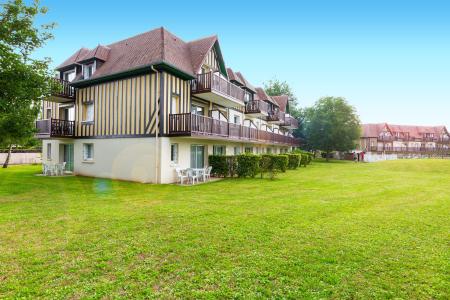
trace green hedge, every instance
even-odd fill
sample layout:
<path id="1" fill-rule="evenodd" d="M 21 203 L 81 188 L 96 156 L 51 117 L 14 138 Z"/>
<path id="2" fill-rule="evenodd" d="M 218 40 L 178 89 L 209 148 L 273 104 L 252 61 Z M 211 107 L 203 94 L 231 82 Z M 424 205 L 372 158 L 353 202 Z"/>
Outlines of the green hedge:
<path id="1" fill-rule="evenodd" d="M 211 174 L 217 177 L 224 177 L 228 176 L 229 172 L 228 164 L 227 161 L 227 157 L 222 155 L 210 155 L 208 158 L 209 166 L 211 166 L 212 167 Z"/>
<path id="2" fill-rule="evenodd" d="M 280 154 L 281 155 L 269 154 L 262 154 L 260 162 L 260 166 L 261 178 L 263 178 L 264 174 L 264 173 L 268 173 L 270 178 L 270 179 L 274 179 L 277 173 L 280 172 L 286 172 L 286 170 L 288 166 L 288 155 Z"/>
<path id="3" fill-rule="evenodd" d="M 257 155 L 246 153 L 247 154 L 242 154 L 237 156 L 237 168 L 236 170 L 238 177 L 249 177 L 254 178 L 259 171 L 259 164 L 261 157 Z"/>
<path id="4" fill-rule="evenodd" d="M 288 168 L 291 169 L 296 169 L 300 164 L 301 158 L 301 154 L 289 153 L 288 155 L 287 153 L 288 159 Z"/>
<path id="5" fill-rule="evenodd" d="M 227 156 L 226 158 L 227 160 L 228 174 L 230 177 L 234 177 L 237 173 L 237 156 Z"/>

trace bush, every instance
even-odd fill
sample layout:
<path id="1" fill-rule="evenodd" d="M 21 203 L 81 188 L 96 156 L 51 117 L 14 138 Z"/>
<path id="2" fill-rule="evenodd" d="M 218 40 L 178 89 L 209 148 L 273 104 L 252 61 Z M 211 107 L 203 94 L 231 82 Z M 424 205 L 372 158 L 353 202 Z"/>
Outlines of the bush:
<path id="1" fill-rule="evenodd" d="M 274 155 L 273 159 L 274 161 L 274 167 L 277 171 L 286 172 L 288 165 L 288 156 L 284 154 L 280 154 L 278 155 Z"/>
<path id="2" fill-rule="evenodd" d="M 236 170 L 238 177 L 250 177 L 254 178 L 259 171 L 259 164 L 261 157 L 257 155 L 249 154 L 242 154 L 237 156 L 237 168 Z"/>
<path id="3" fill-rule="evenodd" d="M 291 154 L 287 154 L 288 158 L 288 168 L 291 169 L 296 169 L 300 164 L 301 158 L 301 154 L 299 154 L 289 153 Z"/>
<path id="4" fill-rule="evenodd" d="M 269 173 L 269 175 L 270 179 L 274 179 L 278 171 L 279 172 L 285 172 L 287 168 L 288 164 L 288 156 L 286 155 L 281 155 L 265 154 L 261 156 L 260 165 L 261 173 L 261 177 L 262 179 L 264 173 Z"/>
<path id="5" fill-rule="evenodd" d="M 213 176 L 221 177 L 225 177 L 229 174 L 229 170 L 227 161 L 227 157 L 222 155 L 210 155 L 208 158 L 209 166 L 213 167 L 212 168 L 211 172 Z"/>
<path id="6" fill-rule="evenodd" d="M 301 155 L 301 159 L 300 166 L 302 166 L 306 167 L 308 158 L 308 155 L 303 153 Z"/>
<path id="7" fill-rule="evenodd" d="M 237 156 L 227 156 L 226 159 L 228 170 L 228 174 L 230 177 L 234 177 L 236 175 L 237 171 Z"/>

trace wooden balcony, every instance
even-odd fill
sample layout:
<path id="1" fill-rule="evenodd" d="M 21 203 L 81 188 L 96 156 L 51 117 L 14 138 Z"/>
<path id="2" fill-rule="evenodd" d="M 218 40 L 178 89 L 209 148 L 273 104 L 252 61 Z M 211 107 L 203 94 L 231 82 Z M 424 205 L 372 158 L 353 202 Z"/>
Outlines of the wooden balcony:
<path id="1" fill-rule="evenodd" d="M 236 85 L 230 82 L 216 73 L 210 72 L 209 73 L 199 74 L 198 73 L 197 78 L 191 81 L 191 92 L 200 98 L 214 102 L 218 104 L 224 105 L 232 107 L 237 106 L 235 105 L 243 106 L 245 98 L 245 93 L 243 89 Z"/>
<path id="2" fill-rule="evenodd" d="M 267 102 L 259 100 L 249 101 L 245 106 L 245 114 L 257 117 L 268 116 L 269 107 L 267 103 Z"/>
<path id="3" fill-rule="evenodd" d="M 52 91 L 51 97 L 47 100 L 61 103 L 72 102 L 76 100 L 76 95 L 75 88 L 70 85 L 70 82 L 57 78 L 53 78 L 52 81 Z"/>
<path id="4" fill-rule="evenodd" d="M 290 146 L 299 146 L 299 140 L 295 138 L 283 135 L 261 130 L 223 121 L 218 120 L 208 117 L 186 113 L 184 114 L 171 114 L 169 117 L 169 136 L 193 136 L 202 138 L 217 139 L 224 139 L 234 141 L 250 142 L 255 143 L 280 144 Z"/>
<path id="5" fill-rule="evenodd" d="M 402 142 L 421 142 L 423 143 L 432 142 L 440 144 L 448 144 L 450 143 L 450 139 L 448 138 L 435 137 L 433 138 L 429 137 L 423 138 L 416 138 L 410 137 L 404 138 L 406 137 L 386 136 L 382 136 L 377 138 L 378 143 L 379 142 L 391 142 L 395 141 Z"/>
<path id="6" fill-rule="evenodd" d="M 384 146 L 380 147 L 374 146 L 367 149 L 371 152 L 378 152 L 393 153 L 397 153 L 424 154 L 450 154 L 450 148 L 448 147 L 444 147 L 440 146 L 436 147 L 396 147 Z"/>
<path id="7" fill-rule="evenodd" d="M 285 117 L 284 122 L 279 125 L 289 129 L 297 129 L 298 127 L 298 120 L 294 118 L 288 114 L 286 114 Z"/>
<path id="8" fill-rule="evenodd" d="M 40 120 L 36 121 L 36 127 L 37 131 L 36 136 L 38 138 L 61 137 L 74 137 L 75 133 L 75 121 L 62 120 L 58 119 L 54 119 L 50 119 Z"/>
<path id="9" fill-rule="evenodd" d="M 267 122 L 274 124 L 283 124 L 285 121 L 285 113 L 280 111 L 281 110 L 276 109 L 276 110 L 269 111 L 268 114 L 267 119 L 266 117 Z"/>

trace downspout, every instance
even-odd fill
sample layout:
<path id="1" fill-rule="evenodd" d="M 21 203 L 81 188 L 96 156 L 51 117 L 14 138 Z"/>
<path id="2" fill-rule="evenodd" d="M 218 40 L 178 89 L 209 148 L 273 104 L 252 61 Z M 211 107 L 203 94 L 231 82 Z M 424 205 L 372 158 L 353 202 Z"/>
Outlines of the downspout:
<path id="1" fill-rule="evenodd" d="M 159 154 L 159 125 L 159 102 L 161 98 L 161 96 L 162 92 L 160 88 L 159 94 L 159 98 L 156 98 L 156 110 L 155 131 L 155 177 L 156 183 L 159 183 L 159 158 L 158 160 Z M 154 65 L 150 66 L 151 70 L 155 72 L 157 81 L 157 86 L 159 86 L 159 82 L 161 74 L 158 75 L 158 71 L 152 66 Z"/>

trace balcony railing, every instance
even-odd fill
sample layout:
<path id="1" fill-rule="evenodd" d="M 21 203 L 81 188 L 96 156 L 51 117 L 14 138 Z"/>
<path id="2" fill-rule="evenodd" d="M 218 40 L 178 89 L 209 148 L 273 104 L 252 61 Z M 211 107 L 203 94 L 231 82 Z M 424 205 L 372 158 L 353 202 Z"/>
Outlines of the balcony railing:
<path id="1" fill-rule="evenodd" d="M 193 94 L 200 93 L 211 92 L 215 92 L 234 99 L 240 102 L 244 102 L 245 98 L 245 93 L 243 89 L 236 85 L 221 77 L 217 74 L 212 72 L 208 72 L 210 73 L 198 74 L 197 78 L 191 81 L 191 90 Z"/>
<path id="2" fill-rule="evenodd" d="M 169 117 L 169 135 L 176 136 L 207 136 L 223 138 L 233 140 L 237 140 L 268 143 L 277 144 L 284 144 L 292 146 L 298 146 L 299 142 L 296 138 L 244 126 L 199 115 L 188 113 L 183 114 L 171 114 Z"/>
<path id="3" fill-rule="evenodd" d="M 380 142 L 391 142 L 395 141 L 404 142 L 430 142 L 441 143 L 445 144 L 450 142 L 450 139 L 448 138 L 435 137 L 433 138 L 429 137 L 425 138 L 403 137 L 387 136 L 381 136 L 376 139 Z"/>
<path id="4" fill-rule="evenodd" d="M 282 126 L 293 128 L 298 128 L 298 120 L 289 115 L 286 114 L 285 116 L 285 120 L 284 121 L 281 125 Z"/>
<path id="5" fill-rule="evenodd" d="M 53 119 L 38 120 L 36 122 L 37 136 L 60 137 L 73 137 L 75 134 L 75 121 L 62 120 L 58 119 Z"/>
<path id="6" fill-rule="evenodd" d="M 279 122 L 280 124 L 284 123 L 285 119 L 285 113 L 277 109 L 275 110 L 269 111 L 266 120 L 269 122 Z"/>
<path id="7" fill-rule="evenodd" d="M 264 101 L 259 100 L 255 100 L 247 103 L 245 107 L 245 113 L 248 114 L 268 114 L 268 110 L 269 110 L 268 104 Z"/>
<path id="8" fill-rule="evenodd" d="M 70 87 L 70 82 L 62 79 L 57 78 L 53 78 L 52 81 L 52 95 L 54 96 L 66 98 L 75 99 L 75 88 L 71 86 Z"/>
<path id="9" fill-rule="evenodd" d="M 372 152 L 378 152 L 399 153 L 445 153 L 450 154 L 450 148 L 446 147 L 388 147 L 384 146 L 384 147 L 373 146 L 368 148 Z"/>

